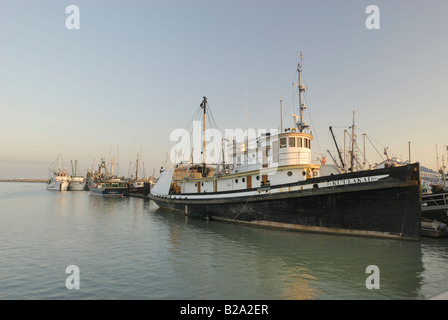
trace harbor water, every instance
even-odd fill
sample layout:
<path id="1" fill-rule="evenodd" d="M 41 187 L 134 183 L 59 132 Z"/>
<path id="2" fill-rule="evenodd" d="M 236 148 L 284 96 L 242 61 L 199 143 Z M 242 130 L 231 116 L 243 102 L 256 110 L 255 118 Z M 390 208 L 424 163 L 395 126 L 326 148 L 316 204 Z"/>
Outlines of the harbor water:
<path id="1" fill-rule="evenodd" d="M 316 300 L 398 299 L 413 300 L 427 299 L 448 289 L 448 238 L 422 238 L 420 242 L 283 231 L 193 219 L 178 213 L 160 209 L 151 200 L 129 197 L 110 198 L 92 195 L 86 191 L 55 192 L 46 190 L 44 183 L 0 182 L 0 299 L 132 299 L 165 300 Z M 77 266 L 79 288 L 69 288 L 66 281 L 72 276 L 68 266 Z"/>

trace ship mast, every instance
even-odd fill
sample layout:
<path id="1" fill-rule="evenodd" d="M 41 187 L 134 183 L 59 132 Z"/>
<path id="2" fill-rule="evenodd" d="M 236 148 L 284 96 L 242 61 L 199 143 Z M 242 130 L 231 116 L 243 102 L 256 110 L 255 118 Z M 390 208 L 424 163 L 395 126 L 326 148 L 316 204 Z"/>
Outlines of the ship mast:
<path id="1" fill-rule="evenodd" d="M 138 178 L 138 164 L 139 166 L 138 162 L 139 154 L 137 153 L 136 163 L 136 167 L 135 180 L 139 179 Z"/>
<path id="2" fill-rule="evenodd" d="M 58 160 L 58 172 L 62 171 L 61 170 L 62 155 L 60 154 L 59 153 Z"/>
<path id="3" fill-rule="evenodd" d="M 207 98 L 203 96 L 203 100 L 200 106 L 203 110 L 203 151 L 202 149 L 203 157 L 203 172 L 205 172 L 206 156 L 206 110 Z"/>
<path id="4" fill-rule="evenodd" d="M 298 118 L 297 116 L 298 120 L 296 123 L 298 129 L 300 133 L 304 133 L 304 132 L 309 126 L 305 123 L 304 118 L 304 111 L 306 107 L 302 100 L 302 94 L 306 89 L 306 87 L 301 83 L 302 63 L 302 52 L 300 52 L 300 63 L 299 61 L 297 70 L 298 72 L 298 76 L 299 84 L 298 82 L 299 94 L 299 99 L 300 115 Z"/>
<path id="5" fill-rule="evenodd" d="M 355 138 L 356 140 L 355 131 L 355 111 L 353 111 L 353 116 L 352 133 L 352 140 L 351 157 L 351 171 L 353 172 L 354 170 L 355 151 Z"/>

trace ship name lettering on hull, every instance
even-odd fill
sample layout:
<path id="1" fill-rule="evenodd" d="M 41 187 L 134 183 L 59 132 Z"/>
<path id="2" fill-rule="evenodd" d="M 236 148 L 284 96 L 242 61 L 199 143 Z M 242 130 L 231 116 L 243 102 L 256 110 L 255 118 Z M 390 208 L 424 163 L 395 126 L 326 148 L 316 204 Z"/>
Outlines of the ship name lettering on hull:
<path id="1" fill-rule="evenodd" d="M 330 182 L 332 186 L 337 186 L 353 184 L 370 182 L 379 180 L 378 179 L 378 177 L 358 177 L 360 178 L 356 178 L 348 179 L 338 180 Z"/>

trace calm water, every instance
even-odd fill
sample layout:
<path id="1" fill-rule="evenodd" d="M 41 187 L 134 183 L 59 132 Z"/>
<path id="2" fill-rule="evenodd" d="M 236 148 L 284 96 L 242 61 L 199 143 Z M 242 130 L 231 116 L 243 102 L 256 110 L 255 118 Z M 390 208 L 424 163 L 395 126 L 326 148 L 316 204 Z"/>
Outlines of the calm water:
<path id="1" fill-rule="evenodd" d="M 0 299 L 199 299 L 257 300 L 262 299 L 290 300 L 295 299 L 425 299 L 448 289 L 448 239 L 423 238 L 420 242 L 374 239 L 271 230 L 190 219 L 180 214 L 160 209 L 152 201 L 135 198 L 122 198 L 114 199 L 91 196 L 89 192 L 54 192 L 45 190 L 45 185 L 40 183 L 0 183 Z M 65 283 L 70 274 L 64 273 L 68 265 L 76 265 L 80 271 L 80 290 L 68 290 Z M 377 265 L 380 271 L 380 289 L 366 289 L 367 276 L 366 267 L 370 265 Z"/>

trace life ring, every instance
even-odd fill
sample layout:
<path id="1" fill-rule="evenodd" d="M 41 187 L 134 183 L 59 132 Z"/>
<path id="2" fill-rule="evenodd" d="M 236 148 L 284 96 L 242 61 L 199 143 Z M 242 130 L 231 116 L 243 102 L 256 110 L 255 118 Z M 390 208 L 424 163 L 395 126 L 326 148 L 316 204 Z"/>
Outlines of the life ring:
<path id="1" fill-rule="evenodd" d="M 234 170 L 234 165 L 232 163 L 230 166 L 231 170 Z"/>

